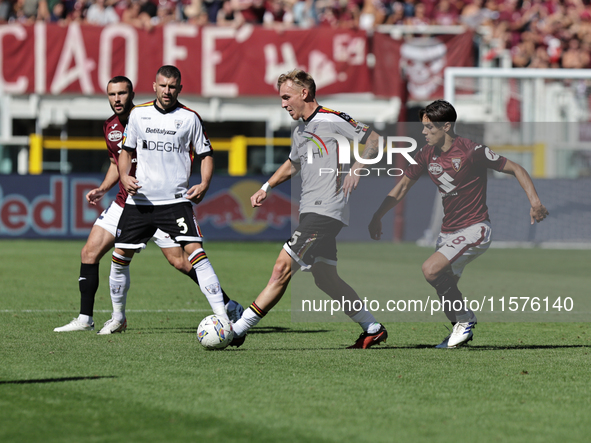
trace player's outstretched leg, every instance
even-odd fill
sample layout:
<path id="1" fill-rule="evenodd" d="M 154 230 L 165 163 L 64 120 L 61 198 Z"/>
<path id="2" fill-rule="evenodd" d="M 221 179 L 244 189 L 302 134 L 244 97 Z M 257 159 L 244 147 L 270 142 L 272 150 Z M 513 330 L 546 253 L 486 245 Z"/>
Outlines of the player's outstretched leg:
<path id="1" fill-rule="evenodd" d="M 261 319 L 268 313 L 259 307 L 255 301 L 245 310 L 237 322 L 233 323 L 234 337 L 229 346 L 240 347 L 245 341 L 247 331 L 258 324 Z"/>
<path id="2" fill-rule="evenodd" d="M 172 266 L 179 271 L 186 275 L 199 286 L 200 285 L 197 273 L 188 259 L 188 254 L 179 246 L 170 239 L 168 235 L 158 229 L 154 235 L 156 244 L 160 247 L 162 252 Z M 244 308 L 237 302 L 230 299 L 227 295 L 222 287 L 220 287 L 222 294 L 225 307 L 228 318 L 233 322 L 237 321 L 242 315 Z"/>
<path id="3" fill-rule="evenodd" d="M 236 301 L 230 299 L 228 295 L 225 293 L 224 289 L 220 287 L 222 294 L 226 312 L 228 317 L 231 322 L 235 322 L 240 319 L 244 311 L 244 309 L 242 305 Z M 187 272 L 183 271 L 185 270 L 178 269 L 184 272 L 199 286 L 199 280 L 196 273 L 195 269 L 191 267 L 191 269 Z M 186 262 L 190 265 L 188 261 Z"/>
<path id="4" fill-rule="evenodd" d="M 366 349 L 372 346 L 385 342 L 388 336 L 388 334 L 384 326 L 377 322 L 373 314 L 366 309 L 355 290 L 339 277 L 337 270 L 336 263 L 332 264 L 322 262 L 318 262 L 313 265 L 312 270 L 316 285 L 325 293 L 335 300 L 342 301 L 345 314 L 349 316 L 351 320 L 359 324 L 363 331 L 353 345 L 348 347 L 348 349 Z M 363 306 L 359 311 L 355 310 L 354 306 Z"/>
<path id="5" fill-rule="evenodd" d="M 190 254 L 188 259 L 196 273 L 197 280 L 201 290 L 206 297 L 215 315 L 228 319 L 228 315 L 226 311 L 226 304 L 224 301 L 224 293 L 222 289 L 218 278 L 205 252 L 202 248 L 198 248 Z"/>
<path id="6" fill-rule="evenodd" d="M 107 320 L 101 329 L 97 334 L 102 335 L 124 332 L 127 328 L 127 324 L 125 310 L 127 294 L 130 286 L 130 278 L 129 265 L 132 257 L 128 257 L 113 251 L 111 269 L 109 277 L 110 289 L 110 295 L 113 307 L 113 311 L 111 319 Z"/>
<path id="7" fill-rule="evenodd" d="M 234 332 L 234 338 L 230 346 L 240 347 L 244 342 L 247 331 L 253 327 L 279 302 L 287 287 L 294 271 L 292 268 L 292 259 L 285 250 L 282 250 L 279 255 L 273 268 L 272 274 L 266 286 L 253 303 L 244 312 L 240 319 L 233 324 Z"/>

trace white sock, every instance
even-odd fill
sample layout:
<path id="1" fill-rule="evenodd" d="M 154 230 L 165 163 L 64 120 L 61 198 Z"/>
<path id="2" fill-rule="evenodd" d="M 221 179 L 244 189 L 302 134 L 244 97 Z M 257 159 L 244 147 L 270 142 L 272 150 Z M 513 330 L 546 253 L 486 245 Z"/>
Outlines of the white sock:
<path id="1" fill-rule="evenodd" d="M 219 316 L 228 319 L 223 298 L 223 295 L 219 281 L 217 276 L 203 249 L 201 248 L 195 251 L 189 256 L 189 260 L 196 272 L 200 288 L 203 293 L 206 297 L 214 313 Z"/>
<path id="2" fill-rule="evenodd" d="M 248 330 L 255 326 L 263 317 L 267 313 L 259 309 L 254 302 L 249 308 L 244 311 L 241 318 L 237 322 L 233 324 L 234 334 L 240 337 L 246 334 Z M 259 313 L 256 312 L 258 309 Z"/>
<path id="3" fill-rule="evenodd" d="M 130 280 L 129 265 L 132 259 L 113 252 L 111 267 L 109 278 L 110 286 L 110 293 L 113 309 L 112 318 L 120 322 L 123 322 L 125 318 L 125 310 L 127 294 L 130 286 Z"/>
<path id="4" fill-rule="evenodd" d="M 80 322 L 88 324 L 92 324 L 93 322 L 93 318 L 94 317 L 83 314 L 79 314 L 78 319 Z"/>
<path id="5" fill-rule="evenodd" d="M 350 318 L 354 321 L 360 324 L 364 332 L 375 333 L 368 329 L 374 324 L 376 324 L 376 320 L 372 313 L 368 311 L 364 308 L 353 315 L 350 315 Z M 379 325 L 378 328 L 379 330 Z"/>

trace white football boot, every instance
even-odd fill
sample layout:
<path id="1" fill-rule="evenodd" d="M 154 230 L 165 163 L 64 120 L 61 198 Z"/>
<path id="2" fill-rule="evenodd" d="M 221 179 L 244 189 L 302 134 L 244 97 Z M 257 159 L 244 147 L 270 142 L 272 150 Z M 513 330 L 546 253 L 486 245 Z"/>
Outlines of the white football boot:
<path id="1" fill-rule="evenodd" d="M 54 332 L 63 332 L 84 331 L 90 331 L 94 330 L 94 322 L 90 324 L 81 321 L 77 318 L 75 318 L 69 323 L 61 327 L 54 328 Z"/>
<path id="2" fill-rule="evenodd" d="M 105 322 L 102 329 L 96 335 L 107 335 L 115 333 L 120 333 L 125 331 L 127 327 L 127 322 L 125 318 L 122 323 L 112 318 Z"/>
<path id="3" fill-rule="evenodd" d="M 467 343 L 473 339 L 473 329 L 477 323 L 476 317 L 472 311 L 469 311 L 470 317 L 464 321 L 459 321 L 454 325 L 450 334 L 438 345 L 434 348 L 443 349 L 452 349 Z"/>

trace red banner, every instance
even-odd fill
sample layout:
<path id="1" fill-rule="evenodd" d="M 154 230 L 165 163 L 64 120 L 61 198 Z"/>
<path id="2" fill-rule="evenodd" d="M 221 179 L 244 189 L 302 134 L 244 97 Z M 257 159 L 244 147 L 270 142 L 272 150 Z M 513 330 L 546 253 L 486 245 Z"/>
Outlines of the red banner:
<path id="1" fill-rule="evenodd" d="M 473 35 L 470 31 L 459 35 L 446 35 L 434 37 L 423 37 L 404 40 L 400 39 L 396 40 L 385 34 L 375 34 L 373 45 L 376 61 L 374 72 L 374 94 L 382 96 L 395 96 L 402 97 L 403 101 L 412 100 L 424 101 L 443 97 L 443 77 L 444 69 L 449 66 L 474 66 Z"/>
<path id="2" fill-rule="evenodd" d="M 109 79 L 116 75 L 125 75 L 131 79 L 138 93 L 152 93 L 152 85 L 156 71 L 162 64 L 176 65 L 183 74 L 183 93 L 207 96 L 231 97 L 244 96 L 268 96 L 276 94 L 275 84 L 279 75 L 296 67 L 302 68 L 311 73 L 321 94 L 354 93 L 372 92 L 381 96 L 402 96 L 399 79 L 401 67 L 405 69 L 410 80 L 441 75 L 443 66 L 464 66 L 472 63 L 471 33 L 422 45 L 391 39 L 389 35 L 375 33 L 373 45 L 376 61 L 375 69 L 367 66 L 369 39 L 365 32 L 321 27 L 307 30 L 292 30 L 281 32 L 246 25 L 238 29 L 223 27 L 199 27 L 186 24 L 175 24 L 156 28 L 149 32 L 122 24 L 103 27 L 73 24 L 66 27 L 53 24 L 38 23 L 31 26 L 12 24 L 0 26 L 0 90 L 13 94 L 99 94 L 103 92 Z M 429 98 L 442 95 L 440 82 L 434 87 L 430 83 L 410 92 L 417 98 L 427 89 L 430 93 Z M 432 65 L 422 69 L 427 61 Z"/>
<path id="3" fill-rule="evenodd" d="M 366 64 L 367 40 L 365 33 L 357 31 L 339 31 L 325 28 L 286 31 L 282 33 L 245 25 L 239 29 L 220 27 L 200 27 L 178 24 L 156 28 L 149 32 L 121 24 L 104 27 L 72 25 L 65 27 L 39 23 L 33 26 L 14 24 L 0 26 L 0 48 L 1 58 L 0 85 L 4 91 L 14 94 L 36 93 L 41 94 L 79 93 L 88 94 L 102 93 L 109 79 L 116 75 L 127 75 L 133 82 L 138 93 L 151 93 L 155 73 L 161 65 L 172 64 L 178 67 L 183 75 L 184 92 L 197 95 L 230 97 L 255 95 L 276 95 L 275 85 L 278 75 L 296 67 L 304 68 L 314 76 L 319 90 L 325 94 L 371 91 L 371 74 Z"/>

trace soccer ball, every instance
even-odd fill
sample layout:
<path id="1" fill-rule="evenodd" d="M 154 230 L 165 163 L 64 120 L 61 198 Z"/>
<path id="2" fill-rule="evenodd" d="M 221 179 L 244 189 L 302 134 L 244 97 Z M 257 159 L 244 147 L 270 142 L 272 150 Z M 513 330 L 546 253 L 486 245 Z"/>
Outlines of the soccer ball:
<path id="1" fill-rule="evenodd" d="M 234 336 L 234 332 L 231 323 L 224 318 L 219 317 L 215 315 L 209 315 L 202 320 L 199 325 L 197 331 L 197 337 L 202 346 L 208 350 L 223 349 L 229 345 Z"/>

